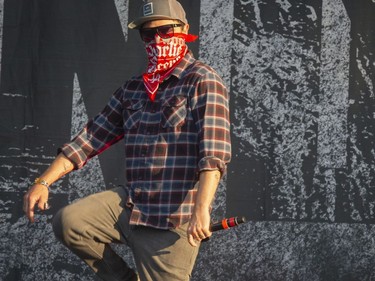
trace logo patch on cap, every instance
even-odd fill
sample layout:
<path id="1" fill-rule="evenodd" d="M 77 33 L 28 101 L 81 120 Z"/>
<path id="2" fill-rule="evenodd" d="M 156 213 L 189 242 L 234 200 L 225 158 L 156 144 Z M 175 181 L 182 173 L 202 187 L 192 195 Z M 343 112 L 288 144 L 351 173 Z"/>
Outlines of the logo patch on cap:
<path id="1" fill-rule="evenodd" d="M 148 16 L 153 14 L 153 4 L 151 1 L 150 3 L 146 3 L 143 7 L 143 16 Z"/>

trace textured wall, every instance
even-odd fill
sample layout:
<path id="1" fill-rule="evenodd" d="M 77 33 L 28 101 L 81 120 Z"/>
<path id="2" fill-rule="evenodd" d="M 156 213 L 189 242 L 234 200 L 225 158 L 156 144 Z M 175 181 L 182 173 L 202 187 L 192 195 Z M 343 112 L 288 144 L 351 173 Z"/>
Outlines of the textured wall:
<path id="1" fill-rule="evenodd" d="M 235 215 L 246 215 L 250 222 L 229 231 L 217 232 L 202 248 L 192 280 L 375 280 L 374 260 L 375 176 L 375 25 L 375 3 L 371 0 L 321 0 L 317 1 L 289 0 L 186 0 L 182 2 L 186 9 L 193 33 L 199 33 L 199 42 L 190 45 L 196 56 L 213 66 L 222 76 L 230 91 L 233 147 L 233 159 L 226 179 L 220 186 L 214 211 L 214 218 Z M 100 110 L 110 95 L 125 79 L 144 70 L 144 57 L 138 35 L 127 30 L 128 19 L 136 14 L 140 1 L 114 0 L 0 0 L 1 79 L 0 92 L 0 243 L 0 280 L 93 280 L 93 275 L 86 266 L 57 242 L 53 236 L 50 223 L 54 213 L 61 207 L 88 194 L 123 183 L 122 146 L 116 145 L 113 149 L 94 159 L 82 170 L 68 176 L 54 185 L 51 201 L 52 209 L 43 215 L 38 215 L 39 223 L 30 226 L 21 211 L 22 197 L 31 181 L 43 171 L 53 158 L 57 147 L 74 135 L 87 120 Z M 132 265 L 132 258 L 125 247 L 115 247 Z"/>

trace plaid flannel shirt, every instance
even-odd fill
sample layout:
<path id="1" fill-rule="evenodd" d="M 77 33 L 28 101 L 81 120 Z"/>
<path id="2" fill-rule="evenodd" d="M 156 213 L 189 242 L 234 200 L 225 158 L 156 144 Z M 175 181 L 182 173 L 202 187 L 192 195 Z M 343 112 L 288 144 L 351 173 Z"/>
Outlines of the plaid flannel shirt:
<path id="1" fill-rule="evenodd" d="M 207 170 L 218 170 L 223 174 L 231 157 L 230 129 L 228 93 L 221 79 L 213 69 L 193 57 L 189 51 L 167 79 L 161 83 L 154 102 L 148 99 L 141 76 L 130 79 L 115 92 L 102 112 L 90 121 L 85 127 L 71 142 L 64 145 L 60 151 L 74 163 L 76 169 L 81 168 L 90 159 L 121 139 L 124 139 L 128 198 L 128 204 L 132 207 L 131 224 L 149 226 L 162 229 L 175 227 L 188 221 L 191 216 L 198 184 L 199 172 Z"/>

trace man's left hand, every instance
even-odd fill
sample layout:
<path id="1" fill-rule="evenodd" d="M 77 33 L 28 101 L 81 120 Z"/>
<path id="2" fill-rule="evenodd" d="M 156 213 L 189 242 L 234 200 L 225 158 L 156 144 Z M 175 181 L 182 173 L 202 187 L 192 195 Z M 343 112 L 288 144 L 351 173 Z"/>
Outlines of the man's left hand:
<path id="1" fill-rule="evenodd" d="M 209 228 L 210 226 L 210 214 L 208 208 L 202 208 L 204 209 L 199 208 L 195 208 L 190 221 L 187 231 L 188 240 L 191 245 L 195 247 L 198 246 L 197 241 L 200 242 L 205 239 L 211 237 L 212 233 Z"/>

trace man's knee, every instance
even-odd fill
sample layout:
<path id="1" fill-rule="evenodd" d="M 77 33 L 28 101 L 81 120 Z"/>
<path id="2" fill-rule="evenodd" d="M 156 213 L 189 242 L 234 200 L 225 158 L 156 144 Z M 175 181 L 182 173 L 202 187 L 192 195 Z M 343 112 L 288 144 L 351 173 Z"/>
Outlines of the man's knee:
<path id="1" fill-rule="evenodd" d="M 77 214 L 72 214 L 69 210 L 69 206 L 66 207 L 61 209 L 60 209 L 56 214 L 53 219 L 52 225 L 53 229 L 53 231 L 57 239 L 61 241 L 66 245 L 68 246 L 72 244 L 75 240 L 79 239 L 78 231 L 77 226 L 78 221 Z"/>

